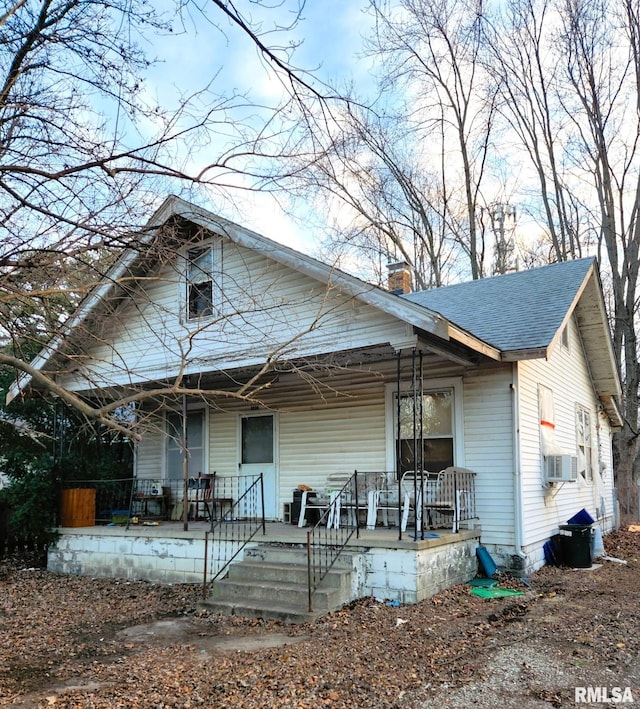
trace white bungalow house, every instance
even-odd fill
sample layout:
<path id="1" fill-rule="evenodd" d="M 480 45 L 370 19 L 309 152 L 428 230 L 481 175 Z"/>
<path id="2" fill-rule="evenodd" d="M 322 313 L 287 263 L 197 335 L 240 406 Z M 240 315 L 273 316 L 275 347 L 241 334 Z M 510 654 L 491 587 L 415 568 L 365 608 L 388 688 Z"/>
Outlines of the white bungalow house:
<path id="1" fill-rule="evenodd" d="M 410 279 L 402 263 L 391 269 L 389 290 L 376 287 L 175 197 L 169 197 L 151 219 L 139 239 L 81 305 L 59 338 L 35 360 L 34 367 L 54 373 L 60 383 L 86 396 L 104 399 L 142 390 L 160 392 L 137 407 L 144 433 L 136 451 L 136 477 L 167 482 L 183 480 L 183 454 L 179 442 L 183 403 L 187 414 L 189 476 L 215 472 L 219 480 L 262 473 L 266 519 L 284 520 L 298 485 L 322 490 L 332 477 L 363 471 L 386 471 L 395 482 L 406 471 L 420 468 L 434 473 L 454 465 L 475 472 L 474 544 L 482 543 L 499 564 L 527 572 L 544 564 L 543 544 L 575 513 L 584 507 L 606 533 L 616 523 L 611 434 L 621 423 L 616 401 L 620 391 L 596 260 L 588 258 L 422 292 L 409 292 Z M 177 380 L 194 394 L 176 399 L 164 395 Z M 22 376 L 9 396 L 38 383 Z M 422 426 L 411 417 L 421 411 Z"/>

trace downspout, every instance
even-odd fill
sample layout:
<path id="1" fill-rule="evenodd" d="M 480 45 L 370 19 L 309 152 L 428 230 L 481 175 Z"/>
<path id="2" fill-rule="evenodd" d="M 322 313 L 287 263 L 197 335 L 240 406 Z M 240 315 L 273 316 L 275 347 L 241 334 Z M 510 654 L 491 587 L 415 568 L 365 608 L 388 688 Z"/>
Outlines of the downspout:
<path id="1" fill-rule="evenodd" d="M 512 382 L 510 386 L 512 393 L 512 420 L 513 441 L 512 445 L 513 465 L 514 526 L 515 555 L 524 563 L 527 557 L 522 548 L 524 535 L 523 518 L 522 477 L 520 455 L 519 435 L 520 431 L 518 378 L 517 369 L 517 363 L 512 364 Z"/>

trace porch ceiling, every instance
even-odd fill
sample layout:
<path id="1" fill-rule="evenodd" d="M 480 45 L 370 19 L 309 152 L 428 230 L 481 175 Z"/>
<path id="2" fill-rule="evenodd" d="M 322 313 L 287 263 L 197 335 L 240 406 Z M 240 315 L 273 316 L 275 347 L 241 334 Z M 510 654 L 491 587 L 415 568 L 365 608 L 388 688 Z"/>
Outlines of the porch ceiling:
<path id="1" fill-rule="evenodd" d="M 390 345 L 334 352 L 306 358 L 283 361 L 276 361 L 266 369 L 262 366 L 236 367 L 197 370 L 193 364 L 184 371 L 183 382 L 189 388 L 207 390 L 233 391 L 259 377 L 255 382 L 256 386 L 264 386 L 281 374 L 298 371 L 310 375 L 348 367 L 364 367 L 382 362 L 395 360 L 397 354 Z M 171 387 L 177 375 L 161 379 L 133 382 L 129 385 L 120 387 L 104 388 L 93 393 L 101 398 L 121 396 L 122 392 L 147 391 L 159 388 Z M 439 359 L 434 355 L 433 360 Z"/>
<path id="2" fill-rule="evenodd" d="M 241 387 L 250 383 L 254 391 L 259 391 L 276 381 L 280 375 L 299 372 L 302 376 L 313 377 L 340 371 L 350 367 L 364 369 L 385 362 L 393 362 L 397 360 L 398 352 L 389 345 L 380 345 L 367 348 L 331 352 L 307 358 L 275 362 L 267 370 L 260 366 L 223 368 L 195 371 L 193 366 L 184 373 L 183 384 L 189 389 L 205 391 L 236 392 Z M 466 367 L 476 365 L 479 356 L 460 346 L 451 348 L 451 343 L 443 343 L 439 347 L 435 338 L 426 337 L 424 332 L 416 340 L 417 349 L 422 350 L 423 366 L 427 368 L 448 361 Z M 142 391 L 150 391 L 154 389 L 170 389 L 176 380 L 174 376 L 160 379 L 132 383 L 125 386 L 106 388 L 87 394 L 103 401 Z"/>

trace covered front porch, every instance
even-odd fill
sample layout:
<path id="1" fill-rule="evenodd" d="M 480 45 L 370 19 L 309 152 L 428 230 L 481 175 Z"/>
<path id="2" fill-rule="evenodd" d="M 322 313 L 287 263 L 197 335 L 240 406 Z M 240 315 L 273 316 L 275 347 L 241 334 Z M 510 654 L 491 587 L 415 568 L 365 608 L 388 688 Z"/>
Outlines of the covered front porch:
<path id="1" fill-rule="evenodd" d="M 63 573 L 143 579 L 152 581 L 202 583 L 204 597 L 214 597 L 221 612 L 259 615 L 274 597 L 283 600 L 271 617 L 291 618 L 292 609 L 300 618 L 320 610 L 327 612 L 356 599 L 368 595 L 412 604 L 473 576 L 479 533 L 475 532 L 474 472 L 452 467 L 432 477 L 422 472 L 394 481 L 393 473 L 356 471 L 352 475 L 328 477 L 324 490 L 302 490 L 298 509 L 289 509 L 288 522 L 265 522 L 262 475 L 224 479 L 204 475 L 184 486 L 184 496 L 177 499 L 183 520 L 174 522 L 164 495 L 167 488 L 159 480 L 149 494 L 139 495 L 138 481 L 131 481 L 129 509 L 122 515 L 95 513 L 99 508 L 111 509 L 104 493 L 116 490 L 111 484 L 68 491 L 83 498 L 86 491 L 94 499 L 94 520 L 62 528 L 59 542 L 49 555 L 49 569 Z M 159 515 L 134 515 L 132 509 L 148 511 L 147 504 L 154 505 Z M 239 606 L 237 598 L 252 598 L 256 603 Z"/>

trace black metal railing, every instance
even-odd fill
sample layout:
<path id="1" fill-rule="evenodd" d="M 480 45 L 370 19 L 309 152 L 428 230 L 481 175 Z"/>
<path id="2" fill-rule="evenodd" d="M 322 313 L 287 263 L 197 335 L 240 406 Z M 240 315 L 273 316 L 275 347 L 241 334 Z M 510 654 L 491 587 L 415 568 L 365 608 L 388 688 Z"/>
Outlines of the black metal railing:
<path id="1" fill-rule="evenodd" d="M 208 476 L 211 487 L 206 490 L 200 489 L 201 480 L 197 478 L 189 479 L 187 500 L 183 500 L 184 484 L 182 480 L 152 479 L 132 477 L 112 480 L 95 479 L 66 481 L 62 483 L 60 506 L 61 526 L 87 526 L 97 524 L 127 524 L 152 520 L 181 521 L 186 503 L 189 520 L 211 520 L 213 525 L 230 516 L 235 520 L 249 520 L 257 517 L 263 520 L 261 487 L 258 503 L 256 482 L 260 476 L 245 476 L 225 477 L 212 475 Z"/>
<path id="2" fill-rule="evenodd" d="M 458 532 L 462 525 L 477 519 L 475 501 L 475 473 L 469 470 L 452 466 L 437 473 L 422 471 L 409 471 L 404 474 L 399 484 L 399 493 L 400 503 L 403 507 L 400 539 L 407 526 L 411 529 L 411 537 L 416 540 L 428 538 L 429 530 L 448 529 L 452 532 Z"/>
<path id="3" fill-rule="evenodd" d="M 180 479 L 164 479 L 158 480 L 137 478 L 134 485 L 131 503 L 131 518 L 140 520 L 147 519 L 163 519 L 179 522 L 184 520 L 184 512 L 186 507 L 188 521 L 207 521 L 221 518 L 243 491 L 242 482 L 243 478 L 218 476 L 215 472 L 188 478 L 186 488 L 187 496 L 185 500 L 185 482 Z"/>
<path id="4" fill-rule="evenodd" d="M 266 534 L 264 511 L 263 475 L 253 476 L 242 476 L 231 478 L 215 478 L 211 502 L 212 506 L 211 526 L 205 535 L 205 550 L 203 583 L 205 595 L 207 587 L 226 572 L 229 566 L 251 540 L 261 531 Z"/>
<path id="5" fill-rule="evenodd" d="M 128 522 L 132 494 L 134 487 L 134 477 L 117 479 L 96 479 L 64 481 L 62 485 L 60 505 L 60 526 L 91 526 L 95 524 L 105 524 L 124 523 Z"/>
<path id="6" fill-rule="evenodd" d="M 414 541 L 428 538 L 431 530 L 448 528 L 453 532 L 458 532 L 461 526 L 477 518 L 475 499 L 475 472 L 466 469 L 453 466 L 437 473 L 425 471 L 407 471 L 398 479 L 393 471 L 371 472 L 357 471 L 358 487 L 361 498 L 365 497 L 368 510 L 367 528 L 372 529 L 378 525 L 382 515 L 382 525 L 391 527 L 389 517 L 393 517 L 393 526 L 397 525 L 400 541 L 405 531 Z"/>
<path id="7" fill-rule="evenodd" d="M 43 530 L 40 534 L 31 530 L 26 531 L 20 528 L 18 523 L 12 525 L 12 515 L 16 513 L 11 508 L 6 501 L 0 499 L 0 565 L 9 565 L 13 562 L 21 568 L 30 567 L 47 568 L 47 554 L 50 544 L 55 540 L 55 536 L 49 533 L 49 530 Z"/>
<path id="8" fill-rule="evenodd" d="M 333 491 L 327 501 L 326 507 L 315 506 L 321 511 L 319 519 L 307 533 L 308 600 L 309 613 L 313 611 L 313 597 L 320 584 L 337 561 L 354 534 L 359 535 L 361 502 L 358 487 L 358 474 L 356 471 L 340 489 Z M 344 523 L 342 519 L 343 513 L 345 517 Z"/>

